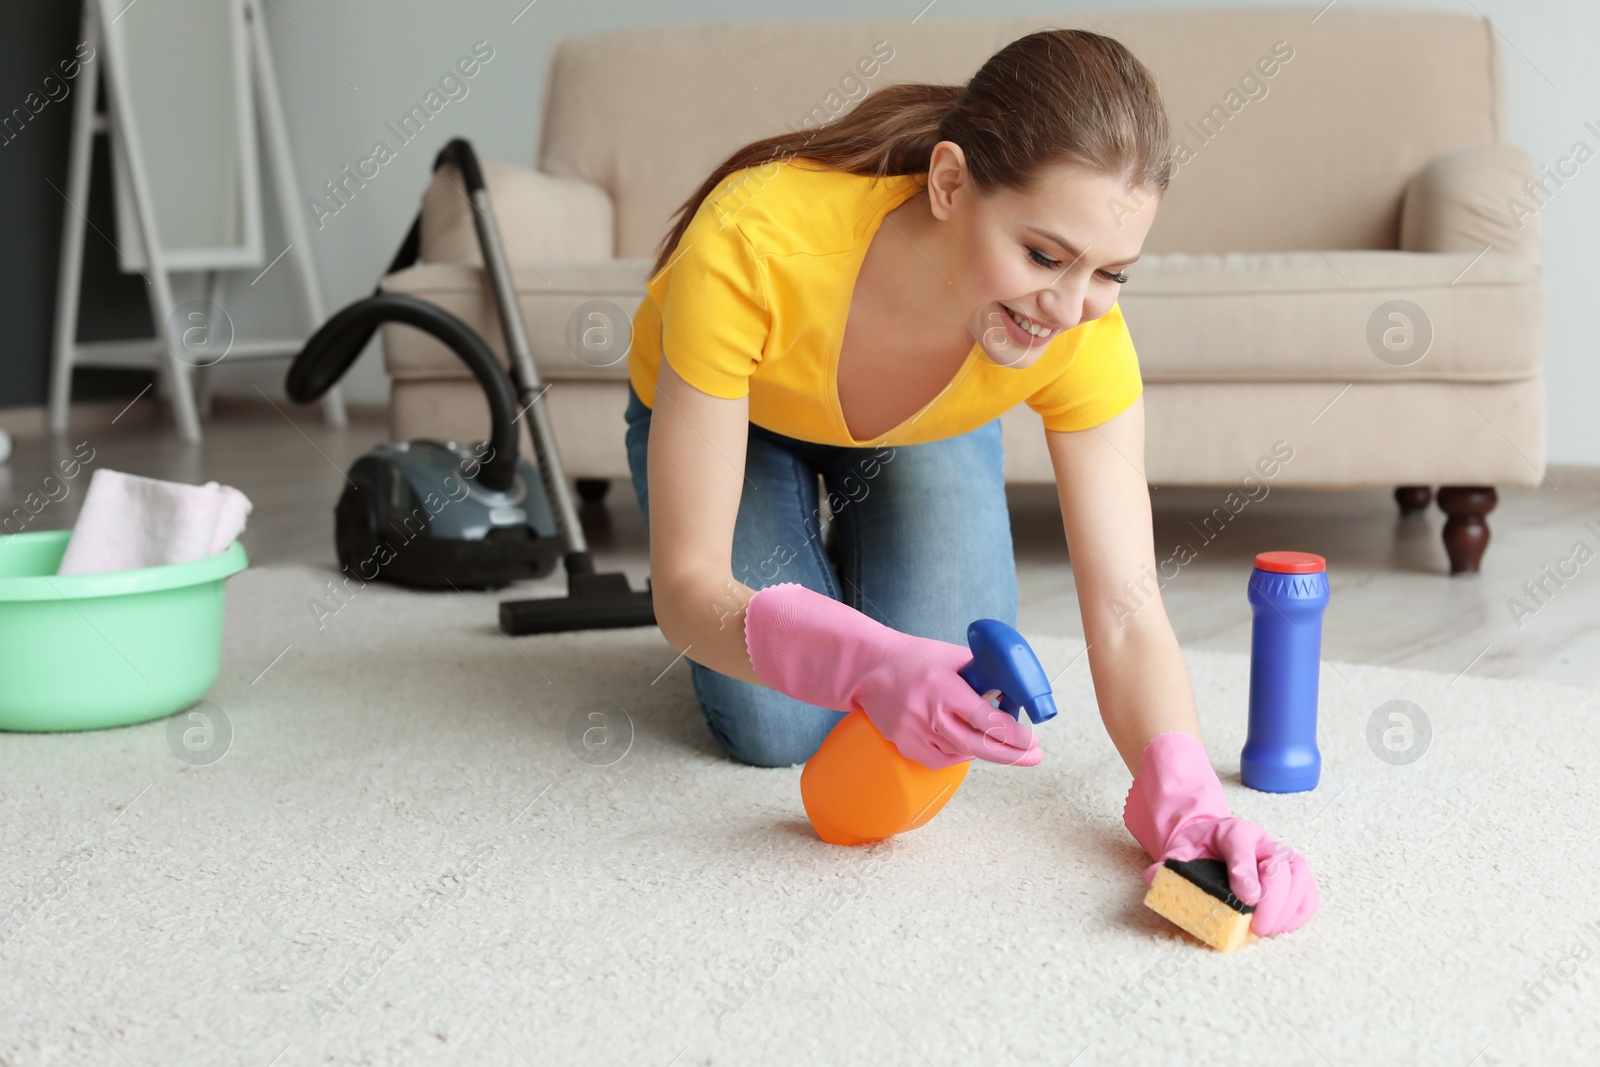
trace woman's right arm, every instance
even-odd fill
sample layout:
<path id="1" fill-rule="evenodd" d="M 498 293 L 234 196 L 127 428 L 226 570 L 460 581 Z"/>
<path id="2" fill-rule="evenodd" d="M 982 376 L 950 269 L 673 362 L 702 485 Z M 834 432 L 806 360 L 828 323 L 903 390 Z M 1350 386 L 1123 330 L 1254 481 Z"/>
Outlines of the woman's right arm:
<path id="1" fill-rule="evenodd" d="M 790 581 L 762 588 L 752 616 L 747 609 L 756 592 L 732 577 L 732 540 L 745 479 L 748 398 L 717 398 L 687 383 L 663 359 L 656 385 L 647 452 L 652 591 L 658 625 L 670 644 L 706 667 L 818 706 L 842 710 L 861 706 L 878 730 L 906 756 L 936 768 L 973 757 L 1021 766 L 1037 764 L 1042 756 L 1032 731 L 980 697 L 957 672 L 973 660 L 968 648 L 895 631 L 839 601 Z M 751 657 L 762 663 L 766 677 L 757 674 Z"/>
<path id="2" fill-rule="evenodd" d="M 652 408 L 647 455 L 651 581 L 657 622 L 668 643 L 691 659 L 722 674 L 765 686 L 751 665 L 745 638 L 745 607 L 755 592 L 732 576 L 732 541 L 744 483 L 748 419 L 748 396 L 730 399 L 713 396 L 684 381 L 663 357 L 660 364 Z"/>

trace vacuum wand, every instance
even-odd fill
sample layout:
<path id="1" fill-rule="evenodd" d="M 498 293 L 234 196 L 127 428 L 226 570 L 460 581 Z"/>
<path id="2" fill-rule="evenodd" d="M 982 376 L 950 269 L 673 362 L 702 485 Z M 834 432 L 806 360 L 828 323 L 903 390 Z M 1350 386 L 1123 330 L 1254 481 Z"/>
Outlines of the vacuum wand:
<path id="1" fill-rule="evenodd" d="M 474 210 L 474 222 L 511 364 L 511 373 L 521 401 L 520 414 L 531 416 L 530 433 L 539 461 L 539 468 L 567 553 L 587 553 L 588 549 L 579 518 L 563 478 L 557 478 L 559 464 L 545 461 L 557 455 L 557 444 L 545 409 L 537 403 L 544 392 L 519 310 L 510 268 L 505 258 L 489 195 L 475 158 L 457 150 L 453 159 L 462 171 Z M 446 147 L 446 152 L 461 141 Z"/>
<path id="2" fill-rule="evenodd" d="M 467 140 L 456 137 L 440 153 L 435 165 L 453 161 L 462 175 L 474 212 L 474 223 L 522 411 L 516 417 L 530 416 L 530 432 L 540 471 L 565 550 L 564 561 L 568 579 L 568 596 L 501 602 L 500 628 L 508 634 L 521 634 L 656 625 L 649 584 L 643 593 L 634 591 L 623 573 L 596 574 L 571 491 L 565 476 L 547 406 L 540 403 L 547 389 L 541 381 L 521 317 L 510 268 L 504 253 L 489 194 L 476 156 Z"/>

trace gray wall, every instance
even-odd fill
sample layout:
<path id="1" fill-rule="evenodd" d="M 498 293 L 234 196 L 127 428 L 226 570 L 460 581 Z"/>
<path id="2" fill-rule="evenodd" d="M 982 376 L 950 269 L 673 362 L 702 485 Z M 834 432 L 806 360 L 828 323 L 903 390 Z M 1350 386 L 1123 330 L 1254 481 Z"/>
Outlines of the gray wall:
<path id="1" fill-rule="evenodd" d="M 46 87 L 44 77 L 61 74 L 60 62 L 73 59 L 79 41 L 79 10 L 75 3 L 34 0 L 8 6 L 0 38 L 0 115 L 13 123 L 0 131 L 0 326 L 0 408 L 42 404 L 47 390 L 60 227 L 66 204 L 63 200 L 73 97 L 72 83 L 59 79 Z M 98 238 L 85 245 L 85 274 L 98 300 L 84 315 L 79 334 L 86 339 L 137 335 L 151 330 L 142 280 L 119 272 L 112 247 Z M 78 397 L 87 398 L 136 394 L 151 378 L 140 371 L 101 371 L 82 372 L 78 380 Z M 92 173 L 90 219 L 105 232 L 111 232 L 109 160 L 101 158 Z M 35 115 L 24 104 L 32 93 L 39 109 Z M 13 109 L 22 109 L 27 120 L 17 119 Z"/>
<path id="2" fill-rule="evenodd" d="M 456 0 L 447 5 L 425 0 L 275 0 L 264 7 L 280 73 L 303 193 L 309 197 L 342 168 L 368 155 L 384 124 L 419 100 L 445 69 L 481 39 L 494 48 L 494 58 L 472 79 L 467 97 L 450 102 L 429 126 L 426 139 L 406 146 L 336 215 L 313 224 L 312 244 L 329 310 L 370 291 L 416 210 L 435 148 L 454 133 L 469 136 L 485 157 L 530 162 L 536 140 L 545 65 L 552 40 L 564 35 L 629 26 L 776 17 L 946 17 L 1076 10 L 1072 3 L 960 0 L 788 0 L 755 5 L 724 0 L 608 0 L 604 3 L 539 0 Z M 1536 5 L 1507 0 L 1369 5 L 1427 7 L 1490 15 L 1500 32 L 1508 85 L 1509 137 L 1539 164 L 1553 165 L 1581 139 L 1600 151 L 1600 139 L 1583 127 L 1590 120 L 1600 123 L 1600 5 L 1590 0 L 1548 0 Z M 1549 302 L 1548 360 L 1551 461 L 1600 464 L 1600 425 L 1591 408 L 1600 391 L 1600 362 L 1593 357 L 1594 338 L 1600 333 L 1600 274 L 1590 242 L 1600 230 L 1600 161 L 1599 156 L 1578 169 L 1540 211 Z M 42 395 L 44 335 L 35 330 L 6 347 L 4 403 L 37 402 Z M 282 323 L 294 307 L 287 277 L 269 277 L 244 298 L 229 298 L 228 310 L 249 325 Z M 224 389 L 248 391 L 252 379 L 264 389 L 281 389 L 282 363 L 219 367 Z M 345 381 L 352 398 L 382 401 L 388 388 L 375 351 L 369 351 Z M 1084 1 L 1081 10 L 1207 8 L 1214 2 Z M 26 264 L 6 257 L 7 278 L 36 270 L 46 254 L 52 263 L 44 282 L 53 284 L 53 249 L 25 248 Z M 16 180 L 10 149 L 0 149 L 6 192 Z M 1328 0 L 1286 1 L 1277 5 L 1319 10 Z M 26 179 L 54 196 L 34 173 Z M 273 234 L 267 244 L 281 250 L 284 242 Z M 707 62 L 722 62 L 708 47 Z"/>

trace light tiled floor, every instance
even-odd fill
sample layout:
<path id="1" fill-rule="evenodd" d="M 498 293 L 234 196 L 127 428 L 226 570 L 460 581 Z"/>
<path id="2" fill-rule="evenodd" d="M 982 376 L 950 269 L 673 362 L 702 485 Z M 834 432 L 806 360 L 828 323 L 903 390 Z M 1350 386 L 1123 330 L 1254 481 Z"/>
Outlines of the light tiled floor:
<path id="1" fill-rule="evenodd" d="M 1279 488 L 1244 509 L 1208 543 L 1192 527 L 1221 502 L 1224 488 L 1156 488 L 1152 494 L 1158 560 L 1186 539 L 1198 553 L 1161 592 L 1176 633 L 1186 647 L 1249 652 L 1251 615 L 1245 592 L 1255 552 L 1272 549 L 1306 550 L 1327 556 L 1332 593 L 1324 624 L 1323 653 L 1329 659 L 1600 686 L 1600 558 L 1586 563 L 1531 616 L 1515 622 L 1507 602 L 1581 541 L 1600 552 L 1600 537 L 1583 523 L 1600 524 L 1600 468 L 1556 466 L 1540 489 L 1499 487 L 1499 504 L 1489 517 L 1491 540 L 1479 575 L 1450 577 L 1440 534 L 1444 517 L 1434 505 L 1423 515 L 1401 520 L 1389 487 L 1331 493 Z M 11 462 L 0 469 L 0 495 L 6 515 L 21 507 L 31 530 L 71 526 L 87 483 L 87 471 L 67 482 L 58 463 L 87 446 L 96 465 L 193 483 L 213 479 L 239 486 L 256 504 L 244 542 L 255 564 L 302 562 L 334 566 L 331 513 L 349 463 L 386 435 L 382 424 L 368 419 L 340 433 L 323 427 L 314 411 L 242 407 L 218 412 L 198 449 L 180 444 L 164 422 L 80 418 L 65 438 L 19 439 Z M 1028 633 L 1082 635 L 1074 582 L 1053 487 L 1017 485 L 1009 491 L 1022 604 L 1018 628 Z M 628 484 L 618 481 L 603 508 L 585 508 L 585 524 L 600 569 L 625 570 L 640 588 L 649 567 L 644 525 Z"/>

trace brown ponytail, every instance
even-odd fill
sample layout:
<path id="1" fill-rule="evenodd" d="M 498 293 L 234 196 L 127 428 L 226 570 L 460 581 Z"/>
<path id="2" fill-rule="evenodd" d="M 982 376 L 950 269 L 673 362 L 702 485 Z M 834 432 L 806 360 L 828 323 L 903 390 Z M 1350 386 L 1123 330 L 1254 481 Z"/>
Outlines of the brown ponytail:
<path id="1" fill-rule="evenodd" d="M 651 277 L 661 272 L 702 203 L 731 173 L 775 160 L 803 159 L 829 169 L 876 177 L 927 172 L 932 146 L 945 139 L 961 145 L 975 186 L 986 193 L 999 188 L 1027 190 L 1040 168 L 1068 162 L 1095 173 L 1119 175 L 1128 189 L 1166 190 L 1171 177 L 1169 128 L 1153 74 L 1118 41 L 1087 30 L 1051 29 L 1020 37 L 990 57 L 964 86 L 912 83 L 886 86 L 864 98 L 853 110 L 815 128 L 779 134 L 744 145 L 724 160 L 674 214 L 674 225 L 660 244 Z"/>

